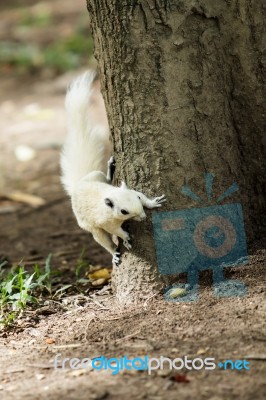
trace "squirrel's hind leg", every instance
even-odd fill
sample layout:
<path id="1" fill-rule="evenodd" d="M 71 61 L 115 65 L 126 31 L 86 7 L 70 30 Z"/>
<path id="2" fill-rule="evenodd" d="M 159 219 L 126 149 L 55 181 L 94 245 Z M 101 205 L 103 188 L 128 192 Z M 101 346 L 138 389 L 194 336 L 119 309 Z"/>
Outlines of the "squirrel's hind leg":
<path id="1" fill-rule="evenodd" d="M 112 240 L 112 239 L 111 235 L 102 229 L 98 228 L 93 230 L 92 234 L 95 240 L 96 241 L 110 253 L 111 253 L 113 257 L 113 261 L 117 266 L 120 262 L 120 252 L 115 244 Z"/>
<path id="2" fill-rule="evenodd" d="M 120 227 L 114 231 L 113 234 L 117 236 L 123 240 L 123 243 L 125 247 L 129 250 L 132 248 L 131 241 L 131 239 L 129 233 L 125 231 Z"/>

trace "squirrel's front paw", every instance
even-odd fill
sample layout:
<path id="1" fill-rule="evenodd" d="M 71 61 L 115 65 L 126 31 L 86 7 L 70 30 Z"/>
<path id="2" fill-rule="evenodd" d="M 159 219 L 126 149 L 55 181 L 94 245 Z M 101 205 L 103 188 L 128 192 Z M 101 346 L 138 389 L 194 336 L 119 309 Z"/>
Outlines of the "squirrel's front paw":
<path id="1" fill-rule="evenodd" d="M 118 247 L 113 255 L 112 262 L 112 263 L 116 265 L 117 267 L 120 264 L 121 260 L 121 255 L 120 250 Z"/>
<path id="2" fill-rule="evenodd" d="M 152 208 L 161 207 L 163 203 L 165 203 L 167 201 L 165 197 L 165 195 L 161 195 L 163 196 L 157 197 L 156 198 L 152 200 Z"/>

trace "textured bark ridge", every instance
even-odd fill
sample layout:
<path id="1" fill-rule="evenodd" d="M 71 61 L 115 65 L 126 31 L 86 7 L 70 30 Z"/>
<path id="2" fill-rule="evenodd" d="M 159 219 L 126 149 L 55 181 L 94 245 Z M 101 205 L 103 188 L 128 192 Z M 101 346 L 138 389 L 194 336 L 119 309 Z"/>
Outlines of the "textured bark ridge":
<path id="1" fill-rule="evenodd" d="M 265 228 L 265 216 L 263 212 L 265 205 L 265 104 L 263 96 L 264 82 L 263 45 L 265 41 L 263 19 L 266 9 L 264 0 L 138 0 L 87 0 L 95 46 L 95 53 L 101 74 L 103 92 L 114 142 L 118 180 L 124 179 L 131 188 L 135 188 L 149 195 L 166 194 L 168 201 L 165 211 L 196 206 L 179 192 L 183 183 L 191 186 L 194 191 L 206 199 L 203 172 L 215 173 L 214 200 L 236 180 L 242 191 L 230 200 L 240 200 L 244 207 L 245 220 L 249 240 L 259 237 Z M 151 221 L 140 225 L 136 223 L 129 224 L 129 231 L 134 234 L 133 252 L 124 255 L 122 264 L 115 270 L 113 279 L 118 300 L 124 304 L 148 298 L 162 286 L 158 278 Z"/>

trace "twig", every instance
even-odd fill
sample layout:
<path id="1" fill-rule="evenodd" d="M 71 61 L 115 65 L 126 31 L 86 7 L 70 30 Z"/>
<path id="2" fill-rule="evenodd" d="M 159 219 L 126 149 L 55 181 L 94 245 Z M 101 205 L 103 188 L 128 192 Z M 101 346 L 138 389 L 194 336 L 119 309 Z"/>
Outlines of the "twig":
<path id="1" fill-rule="evenodd" d="M 118 343 L 122 341 L 124 341 L 133 337 L 140 333 L 142 331 L 138 330 L 140 331 L 136 331 L 136 332 L 129 335 L 125 336 L 122 338 L 116 340 L 116 343 Z"/>
<path id="2" fill-rule="evenodd" d="M 243 358 L 245 359 L 256 360 L 265 361 L 266 359 L 266 354 L 250 354 L 252 355 L 248 355 Z"/>
<path id="3" fill-rule="evenodd" d="M 110 310 L 110 308 L 103 306 L 99 301 L 94 298 L 95 297 L 90 296 L 89 298 L 97 305 L 102 309 L 109 310 Z"/>
<path id="4" fill-rule="evenodd" d="M 72 348 L 80 347 L 82 346 L 81 342 L 80 344 L 70 344 L 60 345 L 56 345 L 52 346 L 53 349 L 57 349 Z"/>
<path id="5" fill-rule="evenodd" d="M 46 369 L 50 369 L 55 367 L 53 365 L 45 364 L 25 364 L 25 366 L 35 368 Z"/>
<path id="6" fill-rule="evenodd" d="M 95 318 L 95 314 L 93 314 L 88 320 L 87 325 L 86 323 L 85 333 L 84 337 L 85 341 L 89 341 L 89 339 L 87 337 L 88 332 L 88 328 L 90 324 Z"/>
<path id="7" fill-rule="evenodd" d="M 143 307 L 147 307 L 149 301 L 153 298 L 159 294 L 157 293 L 155 293 L 153 294 L 146 299 L 144 303 Z"/>

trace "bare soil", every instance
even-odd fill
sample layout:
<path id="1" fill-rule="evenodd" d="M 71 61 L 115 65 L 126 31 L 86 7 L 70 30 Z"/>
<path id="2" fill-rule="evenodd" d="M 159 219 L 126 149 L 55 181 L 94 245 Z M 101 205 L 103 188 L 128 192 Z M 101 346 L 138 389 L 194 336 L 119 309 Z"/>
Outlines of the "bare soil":
<path id="1" fill-rule="evenodd" d="M 241 298 L 216 298 L 213 293 L 211 275 L 207 273 L 201 274 L 199 302 L 195 303 L 167 303 L 161 294 L 138 306 L 122 309 L 115 303 L 110 286 L 91 290 L 85 295 L 81 293 L 70 294 L 59 301 L 50 300 L 36 308 L 28 308 L 11 327 L 0 332 L 0 399 L 54 400 L 125 399 L 209 399 L 213 400 L 250 399 L 263 400 L 266 396 L 266 377 L 265 283 L 266 250 L 262 248 L 258 237 L 258 243 L 250 247 L 250 263 L 244 267 L 230 269 L 227 273 L 228 278 L 242 280 L 248 287 L 248 296 Z M 61 283 L 68 283 L 75 279 L 75 273 L 78 258 L 85 246 L 85 258 L 92 265 L 111 266 L 111 260 L 104 250 L 95 243 L 90 235 L 80 230 L 72 214 L 69 200 L 61 188 L 59 174 L 59 152 L 65 134 L 64 91 L 73 74 L 69 73 L 52 81 L 27 78 L 18 81 L 14 76 L 0 81 L 0 196 L 0 258 L 8 259 L 11 265 L 23 260 L 29 267 L 36 262 L 42 264 L 49 253 L 53 253 L 52 268 L 61 271 Z M 148 375 L 147 371 L 123 371 L 113 376 L 110 371 L 54 369 L 54 356 L 60 353 L 62 358 L 123 357 L 133 358 L 142 356 L 175 358 L 182 357 L 197 358 L 214 357 L 216 361 L 245 359 L 250 362 L 250 370 L 216 370 L 173 371 L 167 370 L 155 371 Z M 2 196 L 16 190 L 38 196 L 45 200 L 45 204 L 36 208 L 6 199 Z M 35 158 L 24 162 L 18 160 L 14 152 L 19 145 L 27 145 L 35 151 Z"/>
<path id="2" fill-rule="evenodd" d="M 115 304 L 110 287 L 106 286 L 100 290 L 93 290 L 86 296 L 76 294 L 65 298 L 62 302 L 49 303 L 36 309 L 28 309 L 13 326 L 1 333 L 1 362 L 0 395 L 2 399 L 127 399 L 177 399 L 263 399 L 266 393 L 265 382 L 265 306 L 264 283 L 266 251 L 258 248 L 253 253 L 247 266 L 230 270 L 226 275 L 232 279 L 240 279 L 248 286 L 249 294 L 245 298 L 218 299 L 213 296 L 211 276 L 207 273 L 201 276 L 200 298 L 198 303 L 166 303 L 161 295 L 137 307 L 122 310 Z M 49 253 L 53 254 L 53 268 L 61 270 L 63 282 L 69 282 L 74 276 L 77 260 L 84 246 L 86 247 L 86 259 L 92 264 L 110 266 L 110 258 L 92 239 L 90 235 L 79 230 L 72 214 L 69 201 L 60 186 L 58 159 L 65 128 L 63 104 L 63 91 L 57 87 L 58 81 L 46 82 L 44 95 L 43 84 L 30 81 L 19 85 L 12 79 L 1 83 L 5 93 L 1 95 L 1 194 L 16 190 L 40 196 L 45 200 L 45 204 L 37 208 L 9 201 L 2 201 L 0 205 L 1 230 L 0 235 L 2 256 L 7 257 L 12 265 L 22 259 L 30 265 L 36 260 L 41 263 Z M 155 371 L 150 375 L 145 371 L 128 371 L 113 375 L 108 371 L 77 371 L 54 369 L 53 358 L 58 353 L 63 357 L 91 358 L 103 355 L 109 357 L 165 356 L 170 358 L 185 357 L 213 357 L 217 360 L 246 358 L 250 363 L 250 371 L 223 370 L 205 371 L 182 371 L 179 379 L 175 371 Z M 27 144 L 37 152 L 33 160 L 25 162 L 17 161 L 13 150 L 20 144 Z M 176 382 L 183 379 L 183 374 L 187 375 L 187 382 Z M 71 79 L 67 74 L 61 81 Z"/>

